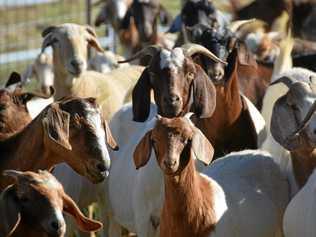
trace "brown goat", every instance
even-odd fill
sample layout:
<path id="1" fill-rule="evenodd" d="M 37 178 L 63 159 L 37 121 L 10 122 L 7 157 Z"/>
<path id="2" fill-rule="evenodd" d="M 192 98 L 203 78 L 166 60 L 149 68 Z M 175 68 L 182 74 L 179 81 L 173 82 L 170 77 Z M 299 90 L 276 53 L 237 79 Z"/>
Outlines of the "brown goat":
<path id="1" fill-rule="evenodd" d="M 164 175 L 164 203 L 161 214 L 160 223 L 160 237 L 197 237 L 220 236 L 254 236 L 258 237 L 275 236 L 282 236 L 282 219 L 284 211 L 288 203 L 288 181 L 282 175 L 279 168 L 268 154 L 262 151 L 249 150 L 230 154 L 208 166 L 200 173 L 196 167 L 197 162 L 201 161 L 207 166 L 212 160 L 214 150 L 212 145 L 199 129 L 195 127 L 186 114 L 185 118 L 163 118 L 159 116 L 153 129 L 147 132 L 137 145 L 133 157 L 136 168 L 140 168 L 148 163 L 151 156 L 151 150 L 154 150 L 157 162 Z M 258 213 L 262 212 L 266 214 L 253 218 Z"/>
<path id="2" fill-rule="evenodd" d="M 40 115 L 21 131 L 6 139 L 0 141 L 0 171 L 7 169 L 15 169 L 23 171 L 30 170 L 46 169 L 51 170 L 55 164 L 66 162 L 77 172 L 86 177 L 92 182 L 96 183 L 102 181 L 108 174 L 110 163 L 109 155 L 106 146 L 106 141 L 112 149 L 117 149 L 117 145 L 112 136 L 106 120 L 102 120 L 99 109 L 94 98 L 80 99 L 82 98 L 66 98 L 52 104 L 42 111 Z M 9 179 L 1 178 L 0 183 L 0 188 L 3 189 L 11 183 Z"/>
<path id="3" fill-rule="evenodd" d="M 213 206 L 214 204 L 212 198 L 213 188 L 208 181 L 197 172 L 195 168 L 195 160 L 191 158 L 191 154 L 199 154 L 195 157 L 207 165 L 212 161 L 214 149 L 209 142 L 199 130 L 193 126 L 188 125 L 188 119 L 184 118 L 175 118 L 171 119 L 158 117 L 157 123 L 153 130 L 148 132 L 136 148 L 134 154 L 135 168 L 139 168 L 147 163 L 151 155 L 147 153 L 152 149 L 151 143 L 155 151 L 158 164 L 165 174 L 164 176 L 165 184 L 165 200 L 161 215 L 160 232 L 160 237 L 182 237 L 207 236 L 214 228 L 217 221 Z M 181 160 L 177 158 L 181 153 Z M 183 225 L 186 228 L 178 228 Z"/>
<path id="4" fill-rule="evenodd" d="M 236 61 L 228 62 L 230 66 L 228 67 L 224 83 L 216 85 L 216 94 L 212 82 L 198 64 L 195 63 L 190 56 L 203 55 L 198 51 L 191 50 L 191 54 L 186 54 L 181 63 L 177 65 L 177 59 L 181 53 L 181 48 L 177 48 L 171 51 L 163 50 L 156 47 L 156 49 L 151 48 L 152 59 L 150 65 L 146 68 L 135 87 L 133 93 L 133 109 L 135 121 L 143 121 L 147 119 L 150 107 L 150 90 L 154 89 L 155 101 L 158 107 L 158 114 L 167 117 L 173 117 L 180 116 L 188 112 L 193 112 L 197 115 L 196 124 L 210 141 L 216 146 L 215 158 L 231 151 L 242 150 L 248 148 L 257 148 L 257 136 L 253 122 L 246 102 L 240 94 L 239 89 L 237 71 L 237 56 L 232 57 Z M 210 57 L 204 54 L 212 60 L 223 63 L 223 60 L 218 59 L 216 56 Z M 198 48 L 195 44 L 193 47 L 184 46 L 183 48 Z M 149 50 L 137 55 L 147 54 Z M 235 50 L 233 55 L 237 54 L 237 50 Z M 216 107 L 214 112 L 215 103 Z"/>
<path id="5" fill-rule="evenodd" d="M 4 88 L 0 90 L 0 140 L 4 139 L 11 136 L 15 133 L 23 129 L 31 120 L 27 107 L 27 103 L 31 100 L 37 97 L 42 98 L 49 98 L 53 93 L 53 89 L 51 88 L 50 95 L 44 95 L 37 93 L 22 92 L 21 81 L 21 76 L 17 73 L 13 72 L 10 77 Z"/>
<path id="6" fill-rule="evenodd" d="M 53 175 L 46 171 L 39 171 L 39 173 L 29 172 L 31 171 L 23 172 L 12 170 L 5 170 L 4 175 L 15 179 L 14 184 L 8 187 L 1 193 L 0 200 L 0 215 L 1 219 L 0 228 L 0 235 L 8 237 L 18 237 L 27 236 L 32 237 L 51 236 L 62 237 L 65 235 L 66 225 L 62 213 L 62 211 L 72 216 L 81 230 L 87 232 L 99 230 L 103 226 L 102 223 L 86 218 L 81 212 L 75 203 L 64 191 L 62 186 Z"/>

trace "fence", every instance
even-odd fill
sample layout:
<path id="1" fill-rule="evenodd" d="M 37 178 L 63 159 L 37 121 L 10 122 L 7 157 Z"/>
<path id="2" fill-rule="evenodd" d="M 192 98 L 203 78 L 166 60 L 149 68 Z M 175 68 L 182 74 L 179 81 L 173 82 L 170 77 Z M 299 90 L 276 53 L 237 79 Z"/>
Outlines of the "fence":
<path id="1" fill-rule="evenodd" d="M 99 8 L 93 9 L 91 0 L 0 0 L 0 83 L 7 79 L 10 73 L 14 70 L 19 72 L 23 72 L 28 64 L 34 59 L 39 52 L 42 40 L 41 36 L 41 32 L 45 27 L 66 22 L 71 22 L 81 24 L 89 24 L 98 12 Z M 101 38 L 102 44 L 112 47 L 115 42 L 112 41 L 112 36 L 105 38 Z M 99 36 L 103 36 L 105 31 L 101 29 L 98 33 Z"/>

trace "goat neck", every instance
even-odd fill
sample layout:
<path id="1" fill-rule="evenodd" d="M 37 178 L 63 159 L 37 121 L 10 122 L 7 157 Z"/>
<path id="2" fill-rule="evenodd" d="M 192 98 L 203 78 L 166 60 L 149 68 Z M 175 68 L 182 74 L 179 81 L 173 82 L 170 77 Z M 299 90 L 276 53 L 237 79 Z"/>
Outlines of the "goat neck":
<path id="1" fill-rule="evenodd" d="M 57 89 L 54 98 L 55 96 L 55 100 L 59 99 L 65 96 L 71 95 L 72 93 L 71 94 L 72 83 L 75 78 L 75 76 L 67 72 L 64 67 L 59 61 L 58 56 L 53 49 L 53 65 L 56 65 L 53 67 L 54 77 L 54 87 Z"/>
<path id="2" fill-rule="evenodd" d="M 249 130 L 249 124 L 245 124 L 245 117 L 244 105 L 239 90 L 237 71 L 237 61 L 230 76 L 224 84 L 215 85 L 216 91 L 216 107 L 212 117 L 204 119 L 198 119 L 196 122 L 197 127 L 202 131 L 212 144 L 214 144 L 215 150 L 215 158 L 222 156 L 228 151 L 235 151 L 245 149 L 255 149 L 257 145 L 256 143 L 256 139 L 252 139 L 253 137 L 252 131 Z M 235 137 L 240 135 L 240 139 Z"/>
<path id="3" fill-rule="evenodd" d="M 181 172 L 181 173 L 175 176 L 164 175 L 165 185 L 165 199 L 161 216 L 161 220 L 169 220 L 167 221 L 162 221 L 160 228 L 160 237 L 186 237 L 199 236 L 204 237 L 208 236 L 210 232 L 214 230 L 216 219 L 214 211 L 214 201 L 212 200 L 213 192 L 214 194 L 212 187 L 206 178 L 204 178 L 196 171 L 194 159 L 190 158 L 184 158 L 189 160 L 188 164 Z M 177 228 L 182 225 L 185 228 Z"/>
<path id="4" fill-rule="evenodd" d="M 292 151 L 291 152 L 292 163 L 293 165 L 293 170 L 296 181 L 300 189 L 305 185 L 308 179 L 312 173 L 316 166 L 316 150 L 312 148 L 302 148 L 304 149 L 299 149 Z"/>
<path id="5" fill-rule="evenodd" d="M 44 140 L 43 142 L 44 133 L 41 120 L 43 119 L 39 116 L 31 122 L 26 128 L 10 137 L 1 141 L 0 142 L 0 174 L 3 170 L 10 169 L 14 169 L 24 171 L 28 170 L 30 171 L 45 170 L 50 170 L 58 162 L 50 157 L 48 160 L 49 152 L 44 152 Z M 11 183 L 9 179 L 0 176 L 0 190 L 2 190 Z"/>

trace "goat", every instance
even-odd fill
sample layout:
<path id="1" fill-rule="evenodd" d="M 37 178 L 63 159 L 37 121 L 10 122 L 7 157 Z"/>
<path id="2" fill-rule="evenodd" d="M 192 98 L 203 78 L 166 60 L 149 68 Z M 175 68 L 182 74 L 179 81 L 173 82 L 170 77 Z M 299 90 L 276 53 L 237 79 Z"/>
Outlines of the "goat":
<path id="1" fill-rule="evenodd" d="M 150 103 L 150 90 L 153 88 L 158 114 L 168 114 L 168 117 L 180 116 L 190 111 L 196 112 L 196 116 L 204 119 L 218 134 L 214 134 L 220 139 L 222 134 L 222 130 L 216 128 L 217 124 L 213 124 L 208 118 L 212 116 L 214 110 L 218 109 L 216 105 L 216 92 L 213 84 L 199 65 L 194 63 L 190 56 L 197 54 L 202 54 L 207 56 L 214 60 L 222 61 L 216 58 L 213 54 L 203 47 L 198 45 L 185 45 L 181 48 L 177 48 L 171 51 L 161 50 L 158 46 L 145 49 L 139 55 L 135 55 L 136 58 L 147 53 L 153 56 L 151 63 L 145 70 L 135 87 L 133 94 L 133 107 L 123 107 L 113 118 L 110 123 L 111 128 L 120 143 L 125 143 L 124 148 L 112 156 L 114 157 L 111 167 L 111 174 L 108 181 L 109 199 L 111 213 L 110 224 L 110 236 L 119 236 L 121 225 L 133 232 L 142 237 L 149 236 L 155 236 L 158 230 L 160 211 L 162 206 L 163 196 L 163 190 L 161 189 L 163 182 L 163 178 L 160 171 L 156 167 L 154 159 L 151 159 L 150 164 L 137 172 L 132 163 L 131 155 L 141 137 L 154 126 L 155 120 L 152 118 L 155 106 Z M 172 86 L 177 86 L 182 94 L 179 95 L 167 89 L 169 84 Z M 150 119 L 143 124 L 135 123 L 130 119 L 143 122 L 149 117 Z M 237 136 L 237 132 L 232 135 Z M 120 171 L 125 170 L 124 174 Z"/>
<path id="2" fill-rule="evenodd" d="M 180 46 L 184 43 L 192 42 L 191 31 L 187 28 L 191 28 L 196 25 L 200 24 L 212 26 L 213 25 L 219 25 L 223 26 L 227 25 L 228 21 L 224 15 L 220 11 L 216 9 L 211 1 L 205 0 L 188 0 L 183 6 L 179 15 L 175 19 L 168 31 L 171 33 L 180 32 L 175 46 Z"/>
<path id="3" fill-rule="evenodd" d="M 135 24 L 138 36 L 139 41 L 134 49 L 132 49 L 132 53 L 135 53 L 139 50 L 148 45 L 153 44 L 159 44 L 163 46 L 168 48 L 172 47 L 165 39 L 164 37 L 158 34 L 158 18 L 160 19 L 160 23 L 164 25 L 168 25 L 171 21 L 171 17 L 167 11 L 159 2 L 159 0 L 133 0 L 123 20 L 121 25 L 121 29 L 126 30 L 130 27 L 131 24 Z"/>
<path id="4" fill-rule="evenodd" d="M 316 232 L 314 223 L 315 209 L 315 195 L 314 197 L 315 189 L 315 184 L 316 180 L 315 179 L 316 175 L 315 168 L 313 172 L 306 183 L 298 193 L 293 197 L 288 205 L 284 214 L 283 221 L 283 228 L 285 237 L 294 237 L 298 236 L 311 237 L 315 236 Z"/>
<path id="5" fill-rule="evenodd" d="M 129 88 L 135 84 L 137 79 L 142 71 L 144 67 L 136 66 L 131 66 L 120 69 L 113 70 L 112 72 L 105 74 L 93 71 L 87 71 L 87 56 L 88 44 L 93 47 L 98 51 L 104 52 L 96 37 L 96 34 L 92 28 L 88 26 L 83 26 L 75 24 L 64 24 L 57 26 L 52 26 L 45 29 L 42 34 L 44 38 L 42 50 L 49 46 L 53 46 L 53 54 L 54 70 L 56 94 L 55 98 L 59 98 L 63 96 L 72 95 L 83 97 L 88 97 L 92 96 L 96 97 L 99 104 L 101 105 L 103 116 L 108 119 L 118 110 L 123 103 L 124 97 Z"/>
<path id="6" fill-rule="evenodd" d="M 189 118 L 164 118 L 159 116 L 153 130 L 148 131 L 138 144 L 133 155 L 135 165 L 137 169 L 147 165 L 153 149 L 156 156 L 156 164 L 163 171 L 165 196 L 160 221 L 160 237 L 225 236 L 243 236 L 247 237 L 282 236 L 282 217 L 289 199 L 287 179 L 282 176 L 279 168 L 267 153 L 259 151 L 246 151 L 234 153 L 216 161 L 200 173 L 196 170 L 195 165 L 196 159 L 207 165 L 212 161 L 214 148 L 200 130 L 193 125 Z M 253 218 L 258 213 L 262 213 L 257 218 Z"/>
<path id="7" fill-rule="evenodd" d="M 118 32 L 119 29 L 122 21 L 129 7 L 132 3 L 132 0 L 106 0 L 101 10 L 97 16 L 95 20 L 94 25 L 97 27 L 101 25 L 102 24 L 110 23 L 115 31 Z"/>
<path id="8" fill-rule="evenodd" d="M 260 110 L 262 105 L 262 100 L 266 89 L 269 85 L 272 73 L 272 69 L 256 61 L 252 54 L 239 39 L 238 34 L 240 28 L 247 24 L 251 23 L 252 21 L 238 21 L 233 23 L 228 27 L 207 27 L 202 25 L 196 26 L 192 29 L 197 33 L 193 33 L 194 37 L 193 42 L 200 44 L 212 51 L 215 55 L 223 60 L 230 62 L 227 67 L 221 64 L 213 62 L 209 60 L 200 59 L 200 63 L 207 72 L 209 76 L 215 83 L 219 84 L 230 79 L 234 73 L 232 73 L 232 68 L 237 67 L 236 71 L 237 75 L 236 75 L 241 92 L 254 103 L 256 107 Z"/>
<path id="9" fill-rule="evenodd" d="M 107 143 L 113 149 L 118 149 L 115 141 L 112 136 L 106 121 L 102 119 L 99 109 L 94 98 L 80 99 L 82 98 L 66 98 L 48 106 L 33 120 L 22 130 L 7 138 L 0 141 L 0 152 L 1 160 L 0 171 L 7 169 L 16 169 L 21 171 L 43 169 L 51 170 L 56 164 L 64 162 L 68 164 L 78 173 L 88 178 L 91 182 L 96 183 L 103 181 L 109 174 L 110 160 L 108 152 L 105 144 Z M 10 184 L 10 180 L 1 177 L 0 184 L 1 190 Z"/>
<path id="10" fill-rule="evenodd" d="M 4 139 L 23 129 L 31 120 L 30 107 L 38 107 L 38 103 L 34 103 L 34 100 L 39 99 L 48 99 L 53 95 L 54 91 L 51 87 L 50 95 L 43 95 L 39 93 L 23 92 L 22 87 L 22 81 L 21 77 L 17 72 L 12 72 L 10 77 L 4 88 L 0 90 L 0 140 Z"/>
<path id="11" fill-rule="evenodd" d="M 190 111 L 194 111 L 198 118 L 196 122 L 197 126 L 201 129 L 209 140 L 216 145 L 215 157 L 218 157 L 227 152 L 242 150 L 246 148 L 257 148 L 258 142 L 261 138 L 258 139 L 258 134 L 263 132 L 264 122 L 259 113 L 249 101 L 245 97 L 240 95 L 238 84 L 237 65 L 237 48 L 232 55 L 234 61 L 229 61 L 229 64 L 224 82 L 215 84 L 217 105 L 214 114 L 210 113 L 209 105 L 213 105 L 215 98 L 215 94 L 213 82 L 207 76 L 200 66 L 188 58 L 191 56 L 195 57 L 199 54 L 208 57 L 216 62 L 224 64 L 222 60 L 217 57 L 212 53 L 212 57 L 209 57 L 210 51 L 201 46 L 196 45 L 192 46 L 187 45 L 181 48 L 176 48 L 170 51 L 155 47 L 148 48 L 136 55 L 132 59 L 148 54 L 152 55 L 152 60 L 138 81 L 133 91 L 133 99 L 134 121 L 142 121 L 146 120 L 149 109 L 150 97 L 150 92 L 153 88 L 155 101 L 158 107 L 158 113 L 163 116 L 170 117 L 180 116 Z M 198 53 L 201 47 L 205 50 L 203 50 L 209 53 Z M 188 54 L 184 51 L 192 51 Z M 206 90 L 201 88 L 210 88 Z M 186 47 L 191 49 L 185 50 Z M 252 119 L 255 115 L 256 119 Z"/>
<path id="12" fill-rule="evenodd" d="M 73 200 L 65 193 L 61 184 L 57 181 L 53 175 L 46 171 L 40 171 L 36 173 L 29 171 L 24 172 L 13 170 L 6 170 L 2 173 L 8 177 L 14 179 L 14 184 L 6 188 L 0 195 L 0 215 L 1 219 L 0 228 L 0 235 L 11 237 L 34 236 L 53 236 L 64 237 L 66 227 L 62 212 L 64 212 L 72 216 L 76 222 L 77 226 L 82 230 L 87 232 L 96 231 L 102 228 L 102 223 L 88 218 L 83 215 Z"/>
<path id="13" fill-rule="evenodd" d="M 32 78 L 35 78 L 39 84 L 43 93 L 50 94 L 50 87 L 54 85 L 54 80 L 53 65 L 52 58 L 51 54 L 49 54 L 45 52 L 41 52 L 36 58 L 33 64 L 29 65 L 25 72 L 22 75 L 22 79 L 25 83 L 26 82 Z"/>

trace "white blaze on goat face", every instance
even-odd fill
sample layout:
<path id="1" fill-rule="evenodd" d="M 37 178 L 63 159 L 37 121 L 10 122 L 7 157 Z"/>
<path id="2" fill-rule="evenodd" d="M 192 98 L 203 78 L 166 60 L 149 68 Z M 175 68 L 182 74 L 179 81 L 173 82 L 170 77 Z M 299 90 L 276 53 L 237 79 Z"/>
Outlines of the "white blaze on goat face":
<path id="1" fill-rule="evenodd" d="M 108 150 L 106 146 L 106 143 L 105 132 L 103 124 L 101 115 L 100 108 L 97 109 L 93 108 L 89 105 L 88 104 L 87 110 L 88 112 L 87 119 L 91 126 L 93 126 L 95 130 L 95 133 L 97 141 L 97 145 L 99 149 L 102 153 L 102 158 L 105 162 L 107 169 L 109 169 L 110 165 L 110 158 Z"/>
<path id="2" fill-rule="evenodd" d="M 164 49 L 160 52 L 160 68 L 163 69 L 167 68 L 176 72 L 177 73 L 179 69 L 183 67 L 183 65 L 185 57 L 182 49 L 178 47 L 172 50 L 172 51 Z"/>

